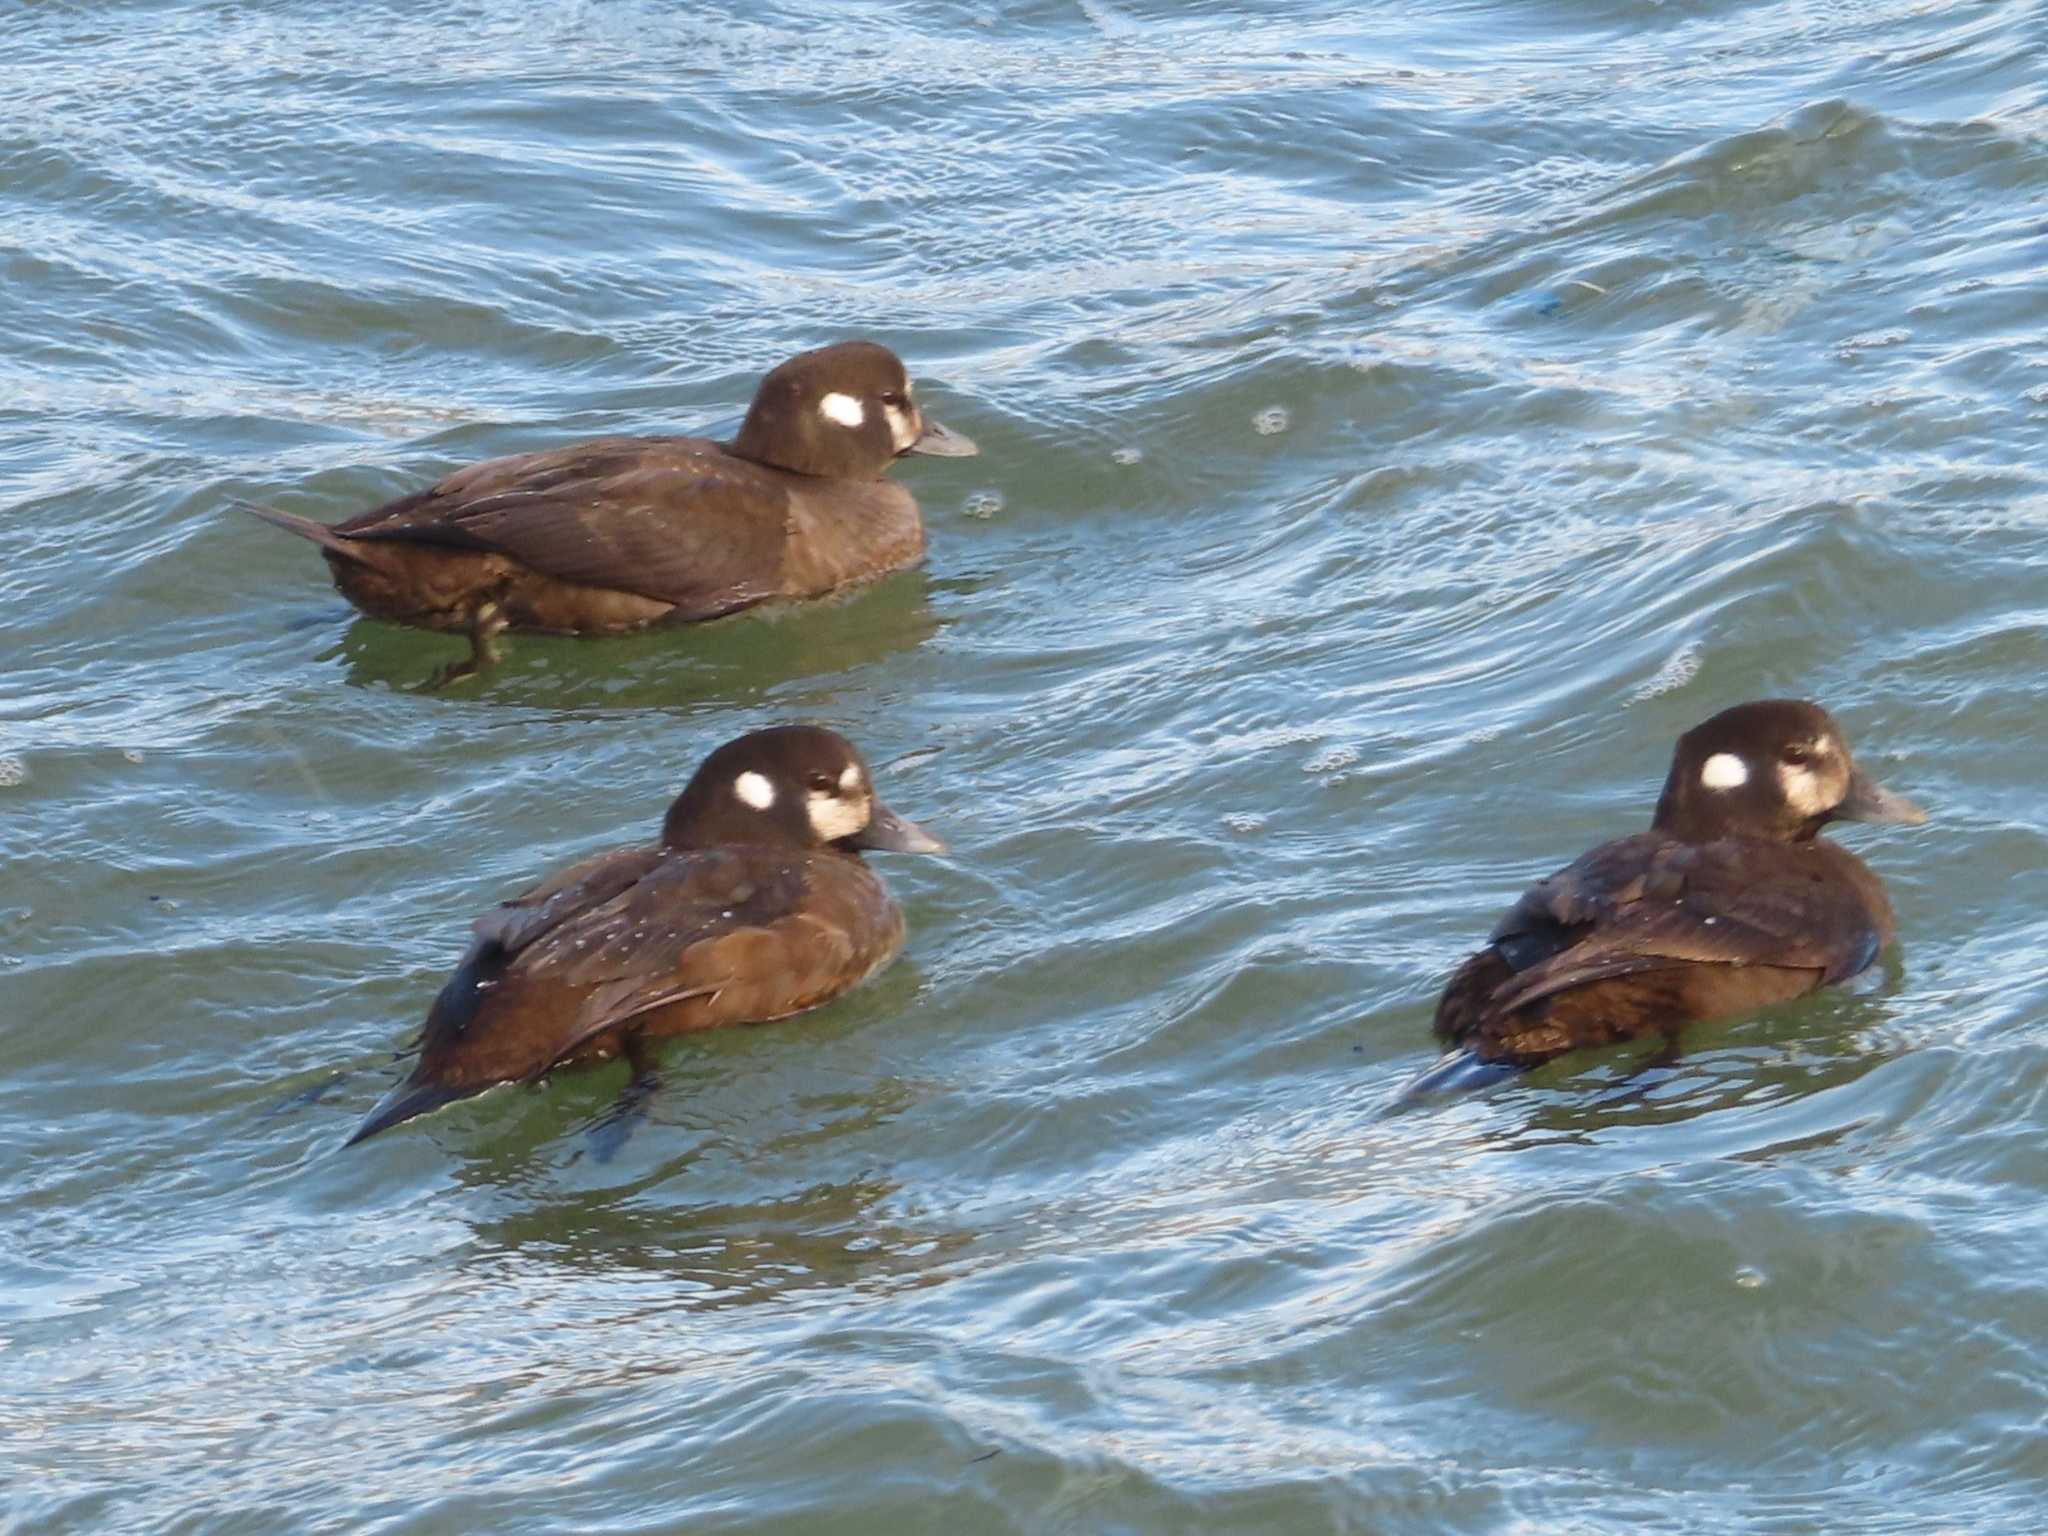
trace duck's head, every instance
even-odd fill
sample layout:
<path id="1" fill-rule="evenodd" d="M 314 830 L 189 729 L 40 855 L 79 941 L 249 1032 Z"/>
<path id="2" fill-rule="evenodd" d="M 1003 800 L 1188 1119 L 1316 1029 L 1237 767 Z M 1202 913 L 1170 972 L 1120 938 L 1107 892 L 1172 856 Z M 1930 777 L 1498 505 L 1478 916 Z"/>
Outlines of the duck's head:
<path id="1" fill-rule="evenodd" d="M 866 761 L 847 739 L 823 727 L 790 725 L 757 730 L 726 743 L 708 756 L 666 815 L 662 840 L 668 847 L 687 848 L 739 843 L 794 847 L 933 853 L 946 851 L 944 842 L 888 808 L 878 797 Z"/>
<path id="2" fill-rule="evenodd" d="M 764 465 L 810 476 L 863 480 L 877 479 L 902 455 L 971 456 L 979 452 L 973 442 L 923 415 L 904 364 L 888 347 L 857 339 L 802 353 L 774 369 L 760 384 L 732 452 Z"/>
<path id="3" fill-rule="evenodd" d="M 1854 763 L 1846 738 L 1833 718 L 1817 704 L 1796 700 L 1764 700 L 1730 707 L 1682 735 L 1655 813 L 1654 828 L 1692 843 L 1742 835 L 1792 842 L 1809 840 L 1832 819 L 1919 825 L 1928 818 L 1920 807 L 1876 782 Z"/>

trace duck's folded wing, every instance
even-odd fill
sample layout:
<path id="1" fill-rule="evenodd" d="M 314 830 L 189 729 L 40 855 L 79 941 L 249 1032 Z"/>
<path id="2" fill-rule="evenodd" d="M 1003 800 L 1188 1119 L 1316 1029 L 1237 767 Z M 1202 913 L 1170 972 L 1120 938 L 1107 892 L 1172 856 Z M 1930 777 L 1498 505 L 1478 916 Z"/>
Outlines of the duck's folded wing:
<path id="1" fill-rule="evenodd" d="M 476 1048 L 475 1029 L 487 1023 L 491 1005 L 501 999 L 504 977 L 523 951 L 593 912 L 600 912 L 660 864 L 664 851 L 656 846 L 610 850 L 569 866 L 537 886 L 487 912 L 474 923 L 470 945 L 435 999 L 414 1043 L 429 1059 Z"/>
<path id="2" fill-rule="evenodd" d="M 774 473 L 720 453 L 718 444 L 696 438 L 620 438 L 482 463 L 451 475 L 432 489 L 351 526 L 351 536 L 373 539 L 408 539 L 504 554 L 554 579 L 628 592 L 674 605 L 685 618 L 709 618 L 776 596 L 788 517 L 788 491 Z"/>
<path id="3" fill-rule="evenodd" d="M 614 437 L 585 441 L 553 449 L 498 457 L 462 467 L 423 489 L 379 505 L 334 525 L 333 532 L 350 538 L 372 541 L 432 543 L 471 549 L 484 548 L 474 533 L 463 530 L 459 516 L 464 510 L 508 494 L 573 494 L 576 488 L 599 483 L 654 458 L 685 462 L 716 451 L 717 445 L 706 440 L 681 438 Z"/>
<path id="4" fill-rule="evenodd" d="M 1524 896 L 1525 919 L 1545 910 L 1570 930 L 1570 943 L 1506 979 L 1488 1000 L 1494 1010 L 1507 1012 L 1590 982 L 1683 964 L 1763 965 L 1816 972 L 1821 981 L 1836 981 L 1867 966 L 1881 943 L 1881 934 L 1857 904 L 1817 899 L 1832 889 L 1826 867 L 1808 852 L 1794 847 L 1733 840 L 1695 845 L 1665 843 L 1640 856 L 1638 869 L 1609 871 L 1627 878 L 1590 883 L 1567 870 Z"/>
<path id="5" fill-rule="evenodd" d="M 662 862 L 663 850 L 654 844 L 640 847 L 608 850 L 573 864 L 480 917 L 472 926 L 476 946 L 490 946 L 511 957 L 566 923 L 610 903 L 652 872 Z"/>
<path id="6" fill-rule="evenodd" d="M 1611 920 L 1617 910 L 1639 899 L 1659 851 L 1671 845 L 1654 834 L 1637 834 L 1598 846 L 1567 867 L 1533 884 L 1502 917 L 1489 935 L 1489 944 L 1514 972 L 1526 971 L 1571 946 L 1598 924 Z"/>
<path id="7" fill-rule="evenodd" d="M 718 849 L 665 855 L 653 869 L 605 902 L 585 909 L 527 945 L 507 972 L 509 983 L 562 989 L 578 998 L 555 1053 L 556 1060 L 575 1053 L 584 1043 L 648 1011 L 691 998 L 703 998 L 720 1023 L 774 1018 L 808 1005 L 808 974 L 844 966 L 853 946 L 848 934 L 827 932 L 802 909 L 814 866 L 766 850 Z"/>

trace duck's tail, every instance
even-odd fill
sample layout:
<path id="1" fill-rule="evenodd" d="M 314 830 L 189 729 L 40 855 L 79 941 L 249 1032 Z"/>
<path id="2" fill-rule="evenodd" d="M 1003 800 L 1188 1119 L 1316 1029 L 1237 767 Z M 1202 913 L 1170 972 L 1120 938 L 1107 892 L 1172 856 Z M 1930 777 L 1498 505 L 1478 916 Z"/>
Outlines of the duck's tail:
<path id="1" fill-rule="evenodd" d="M 1468 1049 L 1458 1049 L 1447 1053 L 1402 1090 L 1400 1101 L 1404 1103 L 1487 1088 L 1519 1075 L 1524 1068 L 1512 1062 L 1484 1060 Z"/>
<path id="2" fill-rule="evenodd" d="M 382 1131 L 461 1099 L 472 1096 L 491 1086 L 488 1082 L 464 1085 L 456 1085 L 422 1079 L 417 1069 L 413 1075 L 390 1090 L 345 1142 L 343 1146 L 352 1146 Z"/>
<path id="3" fill-rule="evenodd" d="M 364 565 L 371 563 L 353 541 L 337 535 L 329 526 L 299 515 L 239 498 L 230 498 L 235 506 L 264 521 L 315 543 L 326 553 Z"/>

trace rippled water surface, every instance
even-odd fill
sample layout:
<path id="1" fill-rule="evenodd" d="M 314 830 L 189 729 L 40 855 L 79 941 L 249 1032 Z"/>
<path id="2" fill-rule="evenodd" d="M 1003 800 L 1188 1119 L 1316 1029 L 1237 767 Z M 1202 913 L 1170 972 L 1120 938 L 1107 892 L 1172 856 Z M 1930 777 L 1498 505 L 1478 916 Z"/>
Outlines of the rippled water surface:
<path id="1" fill-rule="evenodd" d="M 2044 764 L 2048 727 L 2048 10 L 2039 0 L 1452 0 L 1448 3 L 834 5 L 45 3 L 0 11 L 0 1510 L 31 1531 L 2028 1531 L 2048 1494 Z M 307 548 L 230 510 L 248 495 L 331 520 L 483 455 L 615 431 L 730 427 L 762 370 L 799 348 L 857 333 L 893 344 L 982 458 L 903 465 L 932 530 L 928 564 L 835 606 L 614 641 L 522 640 L 484 683 L 418 691 L 460 643 L 355 618 Z M 590 1150 L 622 1067 L 487 1096 L 343 1153 L 480 909 L 557 863 L 645 835 L 703 752 L 744 727 L 795 716 L 845 728 L 955 856 L 887 862 L 912 941 L 880 982 L 807 1019 L 673 1045 L 666 1094 L 612 1162 Z M 1891 884 L 1903 943 L 1856 987 L 1692 1034 L 1678 1060 L 1582 1056 L 1495 1091 L 1404 1109 L 1442 979 L 1527 880 L 1646 818 L 1676 733 L 1744 696 L 1821 698 L 1880 775 L 1935 810 L 1928 827 L 1845 833 Z"/>

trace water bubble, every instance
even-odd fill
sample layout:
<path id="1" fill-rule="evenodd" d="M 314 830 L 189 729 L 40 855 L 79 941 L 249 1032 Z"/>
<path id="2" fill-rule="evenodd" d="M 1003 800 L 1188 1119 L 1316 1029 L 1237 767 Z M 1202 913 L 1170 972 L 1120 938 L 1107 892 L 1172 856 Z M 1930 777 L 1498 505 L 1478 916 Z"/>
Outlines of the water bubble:
<path id="1" fill-rule="evenodd" d="M 1739 1287 L 1746 1289 L 1761 1289 L 1767 1282 L 1767 1278 L 1760 1269 L 1746 1265 L 1737 1269 L 1734 1276 L 1735 1282 Z"/>
<path id="2" fill-rule="evenodd" d="M 1834 350 L 1837 357 L 1850 357 L 1862 352 L 1882 349 L 1900 345 L 1910 340 L 1912 334 L 1910 330 L 1895 327 L 1882 330 L 1861 333 L 1847 338 L 1838 343 Z"/>
<path id="3" fill-rule="evenodd" d="M 139 749 L 129 748 L 123 750 L 121 755 L 128 762 L 132 764 L 141 764 L 144 760 L 143 754 Z"/>
<path id="4" fill-rule="evenodd" d="M 1698 673 L 1701 663 L 1701 649 L 1697 643 L 1689 641 L 1684 644 L 1665 662 L 1656 675 L 1630 695 L 1628 703 L 1640 702 L 1683 687 Z"/>
<path id="5" fill-rule="evenodd" d="M 16 787 L 26 782 L 29 776 L 26 762 L 20 756 L 10 755 L 0 755 L 0 788 L 9 788 Z"/>
<path id="6" fill-rule="evenodd" d="M 1235 812 L 1227 814 L 1223 819 L 1224 824 L 1229 830 L 1242 834 L 1252 834 L 1263 830 L 1267 823 L 1267 818 L 1261 814 L 1249 812 Z"/>
<path id="7" fill-rule="evenodd" d="M 1347 746 L 1332 746 L 1319 753 L 1304 764 L 1304 771 L 1313 774 L 1324 774 L 1333 773 L 1356 764 L 1359 759 L 1359 753 L 1355 748 Z"/>
<path id="8" fill-rule="evenodd" d="M 997 491 L 987 490 L 977 492 L 969 496 L 961 509 L 966 516 L 982 520 L 992 519 L 1005 509 L 1004 497 Z"/>
<path id="9" fill-rule="evenodd" d="M 1289 411 L 1283 406 L 1274 405 L 1260 411 L 1254 418 L 1254 429 L 1261 435 L 1275 435 L 1287 430 L 1290 423 Z"/>
<path id="10" fill-rule="evenodd" d="M 1142 449 L 1127 446 L 1114 449 L 1111 456 L 1114 463 L 1124 466 L 1135 465 L 1143 459 Z"/>

